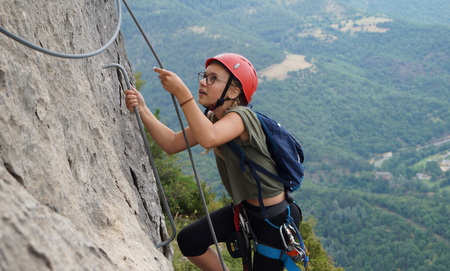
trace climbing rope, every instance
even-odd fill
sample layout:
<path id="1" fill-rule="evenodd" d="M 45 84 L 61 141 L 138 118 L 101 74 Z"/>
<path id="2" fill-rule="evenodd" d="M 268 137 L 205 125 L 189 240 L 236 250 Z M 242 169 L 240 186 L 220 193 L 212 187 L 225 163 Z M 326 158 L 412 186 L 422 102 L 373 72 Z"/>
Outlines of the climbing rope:
<path id="1" fill-rule="evenodd" d="M 109 47 L 113 43 L 117 36 L 120 30 L 122 18 L 122 9 L 119 0 L 116 0 L 117 9 L 118 13 L 118 21 L 117 26 L 112 38 L 103 46 L 99 49 L 88 53 L 82 54 L 71 54 L 61 53 L 49 50 L 36 45 L 8 31 L 0 26 L 0 32 L 4 34 L 14 40 L 30 48 L 40 52 L 46 54 L 57 57 L 63 58 L 76 59 L 92 57 L 101 53 Z"/>
<path id="2" fill-rule="evenodd" d="M 163 242 L 155 245 L 158 248 L 166 245 L 174 239 L 176 235 L 176 228 L 173 217 L 170 210 L 167 199 L 165 195 L 164 191 L 153 157 L 146 135 L 137 105 L 134 108 L 135 115 L 140 129 L 141 134 L 145 147 L 148 156 L 154 173 L 160 196 L 163 201 L 163 206 L 169 217 L 169 219 L 172 229 L 172 234 L 170 238 Z M 125 77 L 125 81 L 127 85 L 127 89 L 131 89 L 130 81 L 127 72 L 120 64 L 112 63 L 107 65 L 102 66 L 103 69 L 114 67 L 118 68 Z"/>
<path id="3" fill-rule="evenodd" d="M 173 103 L 179 122 L 185 141 L 191 164 L 193 171 L 201 197 L 206 216 L 208 223 L 215 245 L 221 264 L 223 270 L 225 271 L 226 269 L 221 252 L 210 216 L 201 184 L 199 180 L 195 164 L 192 153 L 191 146 L 190 146 L 181 116 L 181 114 L 176 101 L 175 97 L 172 93 L 171 96 Z M 122 1 L 129 12 L 135 23 L 153 54 L 160 68 L 164 69 L 159 57 L 141 26 L 127 2 L 126 0 L 122 0 Z"/>

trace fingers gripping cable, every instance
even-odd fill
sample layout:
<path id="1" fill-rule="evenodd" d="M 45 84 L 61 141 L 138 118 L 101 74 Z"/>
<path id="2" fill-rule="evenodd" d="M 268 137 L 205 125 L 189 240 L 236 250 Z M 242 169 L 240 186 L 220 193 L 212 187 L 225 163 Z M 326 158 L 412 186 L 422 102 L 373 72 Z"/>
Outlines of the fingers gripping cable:
<path id="1" fill-rule="evenodd" d="M 137 106 L 134 107 L 134 112 L 136 116 L 142 137 L 148 157 L 153 170 L 156 181 L 158 187 L 159 195 L 162 200 L 164 209 L 169 217 L 169 219 L 172 229 L 172 234 L 169 239 L 161 243 L 154 245 L 158 248 L 166 245 L 174 239 L 176 235 L 176 227 L 168 203 L 167 199 L 165 195 L 163 187 L 160 180 L 159 176 L 153 157 L 146 135 L 142 121 Z M 131 85 L 127 73 L 121 65 L 114 63 L 102 66 L 103 69 L 115 67 L 119 69 L 124 76 L 127 85 L 127 89 L 131 89 Z"/>

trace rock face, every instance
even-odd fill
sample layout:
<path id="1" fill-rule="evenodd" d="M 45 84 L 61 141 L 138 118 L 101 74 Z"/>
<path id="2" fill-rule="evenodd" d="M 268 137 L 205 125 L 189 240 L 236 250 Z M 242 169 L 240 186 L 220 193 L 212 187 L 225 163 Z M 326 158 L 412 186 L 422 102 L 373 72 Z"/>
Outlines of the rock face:
<path id="1" fill-rule="evenodd" d="M 168 247 L 156 249 L 155 245 L 168 238 L 152 169 L 148 160 L 134 113 L 129 112 L 124 105 L 123 89 L 126 85 L 120 72 L 116 68 L 102 69 L 102 64 L 117 63 L 125 67 L 129 76 L 133 78 L 121 34 L 107 50 L 96 56 L 80 59 L 65 59 L 51 56 L 35 51 L 0 33 L 0 270 L 173 270 L 170 260 L 172 251 Z M 5 29 L 49 50 L 66 53 L 79 54 L 97 50 L 111 39 L 118 23 L 116 5 L 113 0 L 79 0 L 75 1 L 55 0 L 50 1 L 42 0 L 24 1 L 6 0 L 0 2 L 0 25 Z"/>

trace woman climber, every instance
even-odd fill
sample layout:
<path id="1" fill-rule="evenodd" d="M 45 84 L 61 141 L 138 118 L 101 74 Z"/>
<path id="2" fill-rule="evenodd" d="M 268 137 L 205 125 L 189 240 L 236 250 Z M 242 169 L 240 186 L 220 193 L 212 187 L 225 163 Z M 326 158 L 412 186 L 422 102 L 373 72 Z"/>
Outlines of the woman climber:
<path id="1" fill-rule="evenodd" d="M 236 231 L 234 220 L 234 206 L 240 206 L 246 211 L 253 236 L 262 244 L 281 250 L 285 249 L 284 239 L 280 237 L 280 230 L 267 223 L 262 217 L 259 205 L 257 184 L 249 171 L 241 172 L 238 158 L 233 154 L 226 143 L 232 140 L 242 147 L 249 158 L 263 166 L 270 171 L 276 173 L 275 163 L 270 156 L 259 120 L 253 111 L 247 107 L 257 89 L 258 79 L 253 65 L 243 56 L 231 53 L 224 53 L 206 60 L 205 71 L 199 74 L 198 103 L 206 108 L 205 113 L 200 109 L 189 89 L 175 73 L 164 69 L 154 68 L 159 77 L 163 88 L 175 96 L 184 112 L 188 125 L 185 130 L 190 146 L 199 144 L 206 149 L 214 149 L 217 167 L 224 185 L 234 203 L 212 212 L 210 216 L 218 242 L 225 242 L 228 236 Z M 181 230 L 177 237 L 178 244 L 182 253 L 201 270 L 222 270 L 219 256 L 210 246 L 214 243 L 207 219 L 204 217 Z M 175 132 L 160 122 L 147 107 L 141 94 L 136 89 L 125 91 L 127 109 L 132 110 L 137 106 L 143 123 L 156 143 L 168 154 L 178 153 L 186 149 L 186 143 L 182 132 Z M 276 226 L 281 226 L 286 220 L 286 216 L 290 215 L 298 228 L 301 218 L 301 211 L 295 204 L 287 201 L 283 184 L 261 173 L 259 177 L 261 183 L 263 203 L 269 215 L 270 222 Z M 252 270 L 284 270 L 283 260 L 270 258 L 255 251 Z"/>

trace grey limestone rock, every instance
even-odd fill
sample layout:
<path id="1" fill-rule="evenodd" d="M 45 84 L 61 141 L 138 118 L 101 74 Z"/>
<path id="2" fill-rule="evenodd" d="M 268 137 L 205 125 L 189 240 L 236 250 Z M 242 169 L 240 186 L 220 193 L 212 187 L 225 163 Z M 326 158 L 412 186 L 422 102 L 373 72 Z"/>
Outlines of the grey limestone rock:
<path id="1" fill-rule="evenodd" d="M 116 69 L 102 69 L 102 65 L 113 63 L 121 64 L 133 78 L 121 34 L 107 50 L 96 56 L 80 59 L 67 59 L 47 55 L 29 48 L 0 33 L 0 270 L 173 270 L 170 260 L 172 252 L 170 247 L 156 249 L 155 245 L 168 237 L 152 169 L 148 160 L 134 113 L 129 112 L 124 105 L 123 94 L 125 84 L 122 74 Z M 57 52 L 79 54 L 97 50 L 111 39 L 117 25 L 117 14 L 114 0 L 79 0 L 75 1 L 55 0 L 50 1 L 40 0 L 26 1 L 6 0 L 0 2 L 0 26 L 37 45 Z"/>

